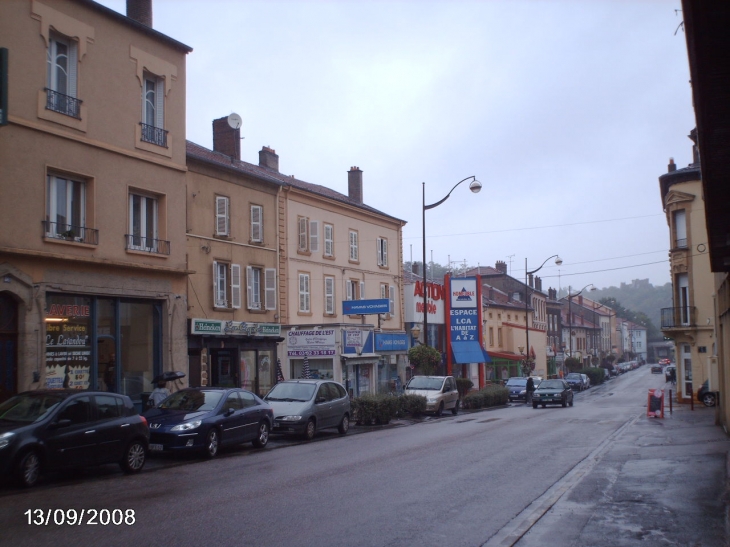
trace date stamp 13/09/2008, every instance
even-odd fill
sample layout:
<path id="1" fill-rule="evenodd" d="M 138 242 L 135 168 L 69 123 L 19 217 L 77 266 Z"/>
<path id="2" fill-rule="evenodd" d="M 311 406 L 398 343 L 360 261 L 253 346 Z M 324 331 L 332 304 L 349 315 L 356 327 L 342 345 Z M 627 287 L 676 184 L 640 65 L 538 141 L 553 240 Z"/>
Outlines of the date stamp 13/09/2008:
<path id="1" fill-rule="evenodd" d="M 27 519 L 27 525 L 46 526 L 71 526 L 92 525 L 111 526 L 130 526 L 135 524 L 136 520 L 135 510 L 131 509 L 37 509 L 28 509 L 23 514 Z"/>

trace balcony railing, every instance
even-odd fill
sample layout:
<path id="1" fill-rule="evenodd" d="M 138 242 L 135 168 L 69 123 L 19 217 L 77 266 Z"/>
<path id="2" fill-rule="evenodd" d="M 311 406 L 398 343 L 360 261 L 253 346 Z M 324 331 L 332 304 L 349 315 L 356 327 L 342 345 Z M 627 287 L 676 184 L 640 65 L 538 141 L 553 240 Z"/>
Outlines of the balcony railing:
<path id="1" fill-rule="evenodd" d="M 681 239 L 676 239 L 675 242 L 675 247 L 676 249 L 680 249 L 687 248 L 687 241 L 686 237 Z"/>
<path id="2" fill-rule="evenodd" d="M 81 100 L 58 92 L 45 87 L 47 95 L 46 109 L 54 111 L 75 118 L 80 119 L 80 108 Z"/>
<path id="3" fill-rule="evenodd" d="M 46 221 L 42 221 L 45 237 L 94 245 L 98 245 L 98 230 L 82 226 L 77 226 L 61 223 Z"/>
<path id="4" fill-rule="evenodd" d="M 157 127 L 140 122 L 141 128 L 141 140 L 150 143 L 163 147 L 167 147 L 167 137 L 168 131 Z"/>
<path id="5" fill-rule="evenodd" d="M 170 242 L 165 240 L 148 238 L 141 236 L 126 234 L 126 249 L 131 250 L 147 252 L 157 254 L 170 255 Z"/>
<path id="6" fill-rule="evenodd" d="M 697 326 L 696 317 L 696 307 L 692 306 L 687 306 L 683 307 L 661 308 L 661 328 L 664 329 L 679 328 Z"/>

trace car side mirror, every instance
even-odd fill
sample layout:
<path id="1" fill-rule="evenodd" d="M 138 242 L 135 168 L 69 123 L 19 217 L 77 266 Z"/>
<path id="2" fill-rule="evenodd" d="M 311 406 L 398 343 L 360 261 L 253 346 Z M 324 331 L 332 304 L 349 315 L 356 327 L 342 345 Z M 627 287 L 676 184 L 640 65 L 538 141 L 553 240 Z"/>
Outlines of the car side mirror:
<path id="1" fill-rule="evenodd" d="M 326 400 L 326 398 L 324 397 L 317 397 L 315 400 L 315 404 L 319 404 L 325 402 Z"/>
<path id="2" fill-rule="evenodd" d="M 73 422 L 69 419 L 62 419 L 51 424 L 51 428 L 54 429 L 64 428 L 70 426 Z"/>
<path id="3" fill-rule="evenodd" d="M 226 416 L 230 416 L 235 413 L 235 409 L 231 407 L 230 407 L 226 410 L 225 415 Z"/>

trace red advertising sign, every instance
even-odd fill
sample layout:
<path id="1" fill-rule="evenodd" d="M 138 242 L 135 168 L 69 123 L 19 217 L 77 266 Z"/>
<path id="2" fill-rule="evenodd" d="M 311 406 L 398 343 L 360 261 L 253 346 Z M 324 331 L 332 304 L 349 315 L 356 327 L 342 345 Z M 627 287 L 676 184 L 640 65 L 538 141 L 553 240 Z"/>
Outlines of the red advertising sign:
<path id="1" fill-rule="evenodd" d="M 660 389 L 650 389 L 648 393 L 647 414 L 648 417 L 664 418 L 664 392 Z"/>

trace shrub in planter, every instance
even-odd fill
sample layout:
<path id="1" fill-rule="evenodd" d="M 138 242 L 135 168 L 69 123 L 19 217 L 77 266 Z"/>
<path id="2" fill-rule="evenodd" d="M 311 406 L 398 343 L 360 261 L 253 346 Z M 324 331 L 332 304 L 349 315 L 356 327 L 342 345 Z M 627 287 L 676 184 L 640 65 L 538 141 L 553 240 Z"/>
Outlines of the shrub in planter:
<path id="1" fill-rule="evenodd" d="M 422 395 L 406 394 L 398 397 L 399 408 L 398 409 L 398 414 L 403 416 L 408 415 L 413 416 L 417 416 L 425 412 L 427 404 L 427 398 Z"/>
<path id="2" fill-rule="evenodd" d="M 474 385 L 472 381 L 466 378 L 456 378 L 457 389 L 459 393 L 460 398 L 463 399 L 469 392 L 469 391 Z"/>
<path id="3" fill-rule="evenodd" d="M 508 391 L 506 387 L 495 385 L 489 385 L 480 390 L 468 393 L 464 398 L 462 402 L 463 409 L 475 409 L 503 405 L 507 403 L 508 399 Z"/>
<path id="4" fill-rule="evenodd" d="M 585 374 L 589 377 L 591 385 L 594 386 L 601 384 L 605 378 L 605 374 L 603 368 L 597 367 L 593 368 L 587 368 L 579 371 L 580 373 Z"/>
<path id="5" fill-rule="evenodd" d="M 399 406 L 399 398 L 388 394 L 365 394 L 350 401 L 356 423 L 360 425 L 385 424 L 389 423 L 391 419 L 397 415 Z"/>

